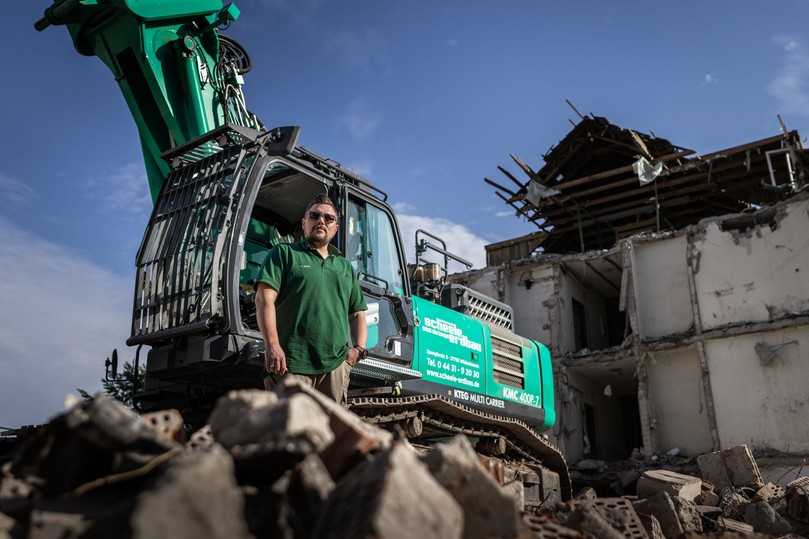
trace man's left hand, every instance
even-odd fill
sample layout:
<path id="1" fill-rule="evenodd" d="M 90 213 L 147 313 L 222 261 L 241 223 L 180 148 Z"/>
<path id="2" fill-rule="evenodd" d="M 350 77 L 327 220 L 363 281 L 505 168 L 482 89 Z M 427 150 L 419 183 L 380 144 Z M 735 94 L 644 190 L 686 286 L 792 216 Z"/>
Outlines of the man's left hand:
<path id="1" fill-rule="evenodd" d="M 349 365 L 349 366 L 354 367 L 359 361 L 359 351 L 353 347 L 348 350 L 345 360 Z"/>

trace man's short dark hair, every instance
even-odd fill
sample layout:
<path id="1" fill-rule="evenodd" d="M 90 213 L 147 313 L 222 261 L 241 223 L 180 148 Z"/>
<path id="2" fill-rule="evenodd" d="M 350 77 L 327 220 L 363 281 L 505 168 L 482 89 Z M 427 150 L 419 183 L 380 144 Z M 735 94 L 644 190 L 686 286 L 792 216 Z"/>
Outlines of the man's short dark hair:
<path id="1" fill-rule="evenodd" d="M 308 212 L 310 208 L 316 205 L 328 205 L 332 207 L 337 214 L 338 212 L 337 207 L 331 199 L 327 195 L 323 194 L 319 194 L 312 199 L 307 205 L 304 214 L 305 216 L 307 211 Z"/>

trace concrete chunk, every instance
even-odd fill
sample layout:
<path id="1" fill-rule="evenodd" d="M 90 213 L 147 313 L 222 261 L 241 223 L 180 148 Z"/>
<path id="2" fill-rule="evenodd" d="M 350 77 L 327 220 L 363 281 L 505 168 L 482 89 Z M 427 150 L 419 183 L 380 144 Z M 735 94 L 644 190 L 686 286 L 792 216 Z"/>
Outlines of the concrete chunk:
<path id="1" fill-rule="evenodd" d="M 780 515 L 766 502 L 760 501 L 748 505 L 745 510 L 744 518 L 745 522 L 753 526 L 756 532 L 768 533 L 778 536 L 792 532 L 792 527 L 787 520 Z"/>
<path id="2" fill-rule="evenodd" d="M 685 500 L 692 501 L 701 493 L 702 487 L 702 482 L 699 478 L 667 470 L 647 470 L 641 477 L 638 482 L 638 495 L 641 497 L 648 497 L 662 491 Z"/>
<path id="3" fill-rule="evenodd" d="M 464 516 L 464 537 L 482 539 L 495 536 L 503 538 L 517 537 L 519 516 L 512 498 L 502 490 L 499 486 L 481 466 L 477 455 L 465 436 L 457 436 L 449 442 L 437 445 L 422 458 L 435 479 L 449 492 L 462 508 Z"/>
<path id="4" fill-rule="evenodd" d="M 594 506 L 592 502 L 588 501 L 581 501 L 576 503 L 574 511 L 569 515 L 564 524 L 569 527 L 582 532 L 586 537 L 596 537 L 600 539 L 623 539 L 624 535 L 612 526 L 608 520 Z"/>
<path id="5" fill-rule="evenodd" d="M 134 539 L 142 539 L 160 537 L 170 537 L 174 539 L 197 539 L 201 537 L 209 538 L 236 539 L 250 537 L 245 521 L 243 496 L 235 482 L 231 457 L 220 447 L 216 446 L 207 451 L 188 452 L 176 458 L 154 488 L 144 492 L 138 497 L 131 521 Z"/>
<path id="6" fill-rule="evenodd" d="M 679 537 L 684 531 L 682 524 L 680 522 L 678 512 L 671 498 L 667 492 L 662 491 L 650 497 L 632 503 L 637 513 L 654 516 L 658 520 L 664 535 L 667 539 L 673 539 Z"/>
<path id="7" fill-rule="evenodd" d="M 215 440 L 228 450 L 235 447 L 295 440 L 309 442 L 316 452 L 332 442 L 334 437 L 329 426 L 329 421 L 315 401 L 305 395 L 294 395 L 280 400 L 272 393 L 259 390 L 231 391 L 219 400 L 210 418 L 210 426 Z"/>
<path id="8" fill-rule="evenodd" d="M 787 512 L 790 517 L 798 521 L 805 523 L 809 523 L 809 477 L 801 477 L 788 484 L 786 492 Z"/>
<path id="9" fill-rule="evenodd" d="M 396 443 L 388 450 L 381 452 L 372 460 L 355 468 L 339 482 L 326 502 L 312 536 L 321 539 L 361 538 L 366 539 L 444 539 L 460 538 L 463 531 L 463 513 L 457 502 L 432 476 L 425 465 L 419 461 L 412 449 L 403 443 Z"/>
<path id="10" fill-rule="evenodd" d="M 761 488 L 764 484 L 758 466 L 749 449 L 746 445 L 740 445 L 724 451 L 725 464 L 731 481 L 735 487 L 749 487 L 755 489 Z"/>
<path id="11" fill-rule="evenodd" d="M 672 501 L 675 507 L 680 522 L 684 531 L 689 532 L 696 532 L 701 533 L 703 529 L 700 513 L 695 503 L 673 496 Z"/>
<path id="12" fill-rule="evenodd" d="M 697 460 L 703 479 L 713 483 L 717 490 L 732 486 L 737 487 L 749 487 L 757 490 L 764 485 L 759 469 L 749 449 L 745 444 L 717 452 L 700 455 Z"/>
<path id="13" fill-rule="evenodd" d="M 392 435 L 388 432 L 367 423 L 325 395 L 292 379 L 286 379 L 277 388 L 278 396 L 288 398 L 297 394 L 304 394 L 314 400 L 328 419 L 329 426 L 334 435 L 333 442 L 321 452 L 321 457 L 328 468 L 333 477 L 338 478 L 347 470 L 364 459 L 369 452 L 376 450 L 390 447 L 392 440 Z"/>

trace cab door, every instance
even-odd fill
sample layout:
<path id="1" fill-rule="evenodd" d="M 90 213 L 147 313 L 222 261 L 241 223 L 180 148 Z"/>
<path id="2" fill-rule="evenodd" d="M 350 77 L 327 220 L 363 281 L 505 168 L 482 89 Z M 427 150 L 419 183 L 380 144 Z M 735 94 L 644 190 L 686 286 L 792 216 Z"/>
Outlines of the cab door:
<path id="1" fill-rule="evenodd" d="M 368 306 L 366 317 L 368 325 L 368 339 L 367 346 L 370 356 L 409 365 L 412 358 L 412 307 L 409 302 L 409 284 L 406 273 L 406 265 L 397 224 L 392 212 L 386 205 L 355 188 L 348 187 L 343 198 L 342 249 L 357 275 Z"/>
<path id="2" fill-rule="evenodd" d="M 135 293 L 131 337 L 127 340 L 128 345 L 160 343 L 180 336 L 204 332 L 222 323 L 225 307 L 225 269 L 229 263 L 227 246 L 233 231 L 234 209 L 246 186 L 252 166 L 256 159 L 256 151 L 248 152 L 243 146 L 233 145 L 206 157 L 198 159 L 172 171 L 162 186 L 137 256 Z"/>

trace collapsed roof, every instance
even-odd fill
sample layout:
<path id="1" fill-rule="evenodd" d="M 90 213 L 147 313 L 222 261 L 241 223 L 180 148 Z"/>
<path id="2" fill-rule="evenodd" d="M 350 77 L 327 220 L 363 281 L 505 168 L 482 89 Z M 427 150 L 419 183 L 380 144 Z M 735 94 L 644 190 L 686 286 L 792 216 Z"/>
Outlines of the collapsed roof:
<path id="1" fill-rule="evenodd" d="M 538 232 L 487 246 L 487 263 L 492 265 L 527 256 L 538 250 L 550 253 L 566 253 L 612 248 L 620 238 L 642 232 L 677 230 L 706 217 L 754 210 L 791 196 L 809 182 L 809 156 L 803 148 L 798 133 L 784 128 L 779 135 L 703 155 L 659 137 L 620 127 L 602 117 L 582 116 L 580 122 L 555 146 L 543 155 L 544 163 L 537 172 L 516 156 L 510 155 L 526 179 L 522 180 L 504 167 L 497 167 L 513 187 L 507 187 L 489 178 L 484 180 L 495 189 L 497 195 L 520 215 L 536 225 Z"/>

